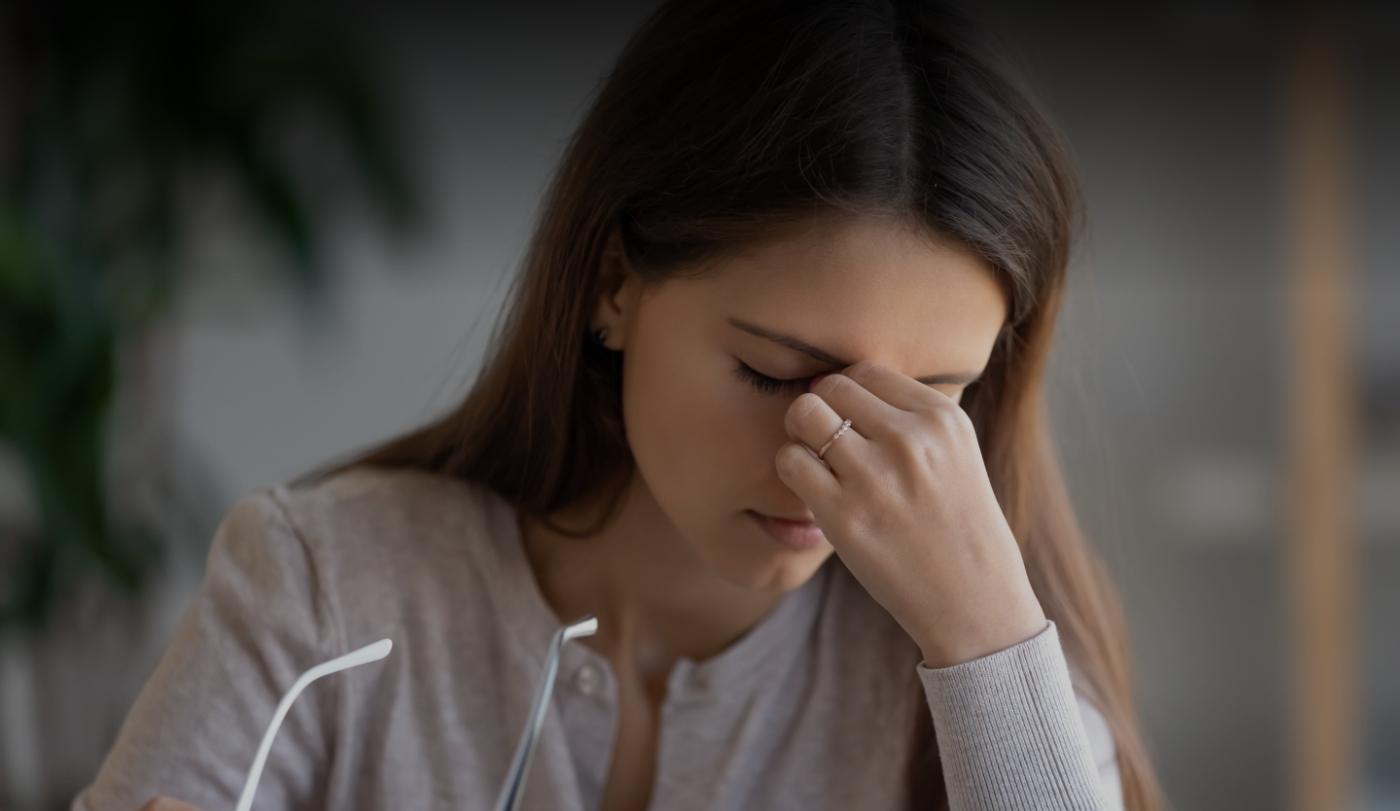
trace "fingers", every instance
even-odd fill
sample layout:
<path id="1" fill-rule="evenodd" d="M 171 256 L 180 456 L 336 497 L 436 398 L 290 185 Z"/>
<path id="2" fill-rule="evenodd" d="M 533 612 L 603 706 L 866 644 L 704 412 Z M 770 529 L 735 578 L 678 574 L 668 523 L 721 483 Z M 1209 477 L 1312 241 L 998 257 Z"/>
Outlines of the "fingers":
<path id="1" fill-rule="evenodd" d="M 822 460 L 817 458 L 814 451 L 799 443 L 789 442 L 780 447 L 775 460 L 776 468 L 780 479 L 799 496 L 812 511 L 817 523 L 826 525 L 828 505 L 834 503 L 840 493 L 841 487 L 833 472 Z"/>
<path id="2" fill-rule="evenodd" d="M 851 426 L 828 447 L 822 459 L 817 459 L 816 455 L 841 426 L 844 420 L 823 398 L 810 391 L 797 397 L 789 407 L 785 417 L 785 429 L 788 435 L 809 448 L 814 461 L 827 466 L 839 475 L 840 470 L 853 471 L 859 468 L 859 463 L 868 441 L 860 432 L 858 423 L 853 417 Z"/>
<path id="3" fill-rule="evenodd" d="M 916 412 L 925 411 L 945 401 L 947 405 L 957 402 L 946 395 L 924 384 L 885 365 L 870 361 L 859 361 L 843 371 L 844 375 L 856 381 L 863 388 L 885 403 L 904 411 Z"/>
<path id="4" fill-rule="evenodd" d="M 822 400 L 837 417 L 834 423 L 812 447 L 817 450 L 846 417 L 852 420 L 852 428 L 864 437 L 877 441 L 881 439 L 882 432 L 889 432 L 904 415 L 902 411 L 881 399 L 855 379 L 844 373 L 826 374 L 811 384 L 809 391 L 798 397 L 794 403 L 809 395 L 814 395 Z M 826 428 L 818 425 L 814 429 Z"/>
<path id="5" fill-rule="evenodd" d="M 780 476 L 812 506 L 812 497 L 838 496 L 842 477 L 866 475 L 877 457 L 875 443 L 889 443 L 891 448 L 907 441 L 915 424 L 913 414 L 949 413 L 940 409 L 948 404 L 958 411 L 955 400 L 883 365 L 863 360 L 838 373 L 817 376 L 808 391 L 795 398 L 785 413 L 785 432 L 795 441 L 779 450 Z M 852 423 L 839 437 L 835 435 L 847 418 Z M 816 456 L 825 444 L 826 449 L 821 459 Z"/>

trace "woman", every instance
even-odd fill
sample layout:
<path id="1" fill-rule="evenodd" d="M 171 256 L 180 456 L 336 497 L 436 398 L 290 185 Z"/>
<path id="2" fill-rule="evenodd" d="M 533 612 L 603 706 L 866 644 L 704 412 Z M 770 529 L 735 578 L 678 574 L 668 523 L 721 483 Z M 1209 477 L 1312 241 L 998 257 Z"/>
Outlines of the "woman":
<path id="1" fill-rule="evenodd" d="M 1132 706 L 1126 635 L 1114 590 L 1076 523 L 1048 433 L 1042 381 L 1075 226 L 1077 194 L 1065 146 L 974 25 L 954 10 L 929 1 L 666 2 L 628 43 L 562 156 L 505 317 L 471 393 L 445 417 L 354 458 L 242 498 L 218 527 L 202 589 L 76 811 L 179 807 L 231 807 L 275 701 L 303 669 L 385 635 L 396 643 L 389 658 L 310 686 L 285 719 L 259 790 L 260 808 L 486 808 L 495 798 L 528 709 L 551 634 L 562 622 L 595 613 L 600 632 L 565 647 L 556 691 L 523 797 L 537 809 L 746 808 L 1158 808 L 1160 798 Z"/>

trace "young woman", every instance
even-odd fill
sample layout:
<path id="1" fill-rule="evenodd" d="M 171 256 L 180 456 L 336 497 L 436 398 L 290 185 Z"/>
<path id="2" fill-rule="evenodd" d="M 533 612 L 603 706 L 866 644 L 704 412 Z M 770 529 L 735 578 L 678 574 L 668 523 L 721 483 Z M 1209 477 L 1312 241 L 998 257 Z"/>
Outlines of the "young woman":
<path id="1" fill-rule="evenodd" d="M 1048 431 L 1042 383 L 1076 220 L 1077 193 L 1063 143 L 975 26 L 954 10 L 926 0 L 667 2 L 629 42 L 563 154 L 504 319 L 469 396 L 441 419 L 348 460 L 245 496 L 225 516 L 212 543 L 204 584 L 94 782 L 73 803 L 75 811 L 175 807 L 231 808 L 275 702 L 303 669 L 384 636 L 395 642 L 390 657 L 309 686 L 281 726 L 258 794 L 259 808 L 489 808 L 505 776 L 555 629 L 589 612 L 599 618 L 598 634 L 567 644 L 523 800 L 530 809 L 1156 809 L 1161 801 L 1132 705 L 1125 630 L 1114 590 L 1075 521 Z"/>

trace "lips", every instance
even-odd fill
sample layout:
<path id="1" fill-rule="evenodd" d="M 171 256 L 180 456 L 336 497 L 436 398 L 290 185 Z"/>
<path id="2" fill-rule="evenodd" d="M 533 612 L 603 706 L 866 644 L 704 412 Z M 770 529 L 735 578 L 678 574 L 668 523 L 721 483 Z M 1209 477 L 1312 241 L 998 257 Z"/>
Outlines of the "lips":
<path id="1" fill-rule="evenodd" d="M 810 525 L 815 524 L 814 518 L 810 516 L 796 517 L 788 517 L 751 511 L 758 515 L 775 520 L 801 525 Z"/>
<path id="2" fill-rule="evenodd" d="M 792 549 L 803 550 L 817 548 L 826 543 L 825 535 L 813 521 L 792 521 L 773 517 L 750 510 L 749 514 L 771 539 L 783 546 Z"/>

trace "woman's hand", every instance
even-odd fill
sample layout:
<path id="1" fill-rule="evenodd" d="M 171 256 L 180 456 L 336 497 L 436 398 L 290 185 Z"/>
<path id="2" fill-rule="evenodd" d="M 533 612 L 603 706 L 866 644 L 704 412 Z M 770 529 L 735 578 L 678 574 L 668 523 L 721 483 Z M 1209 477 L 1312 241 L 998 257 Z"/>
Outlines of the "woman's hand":
<path id="1" fill-rule="evenodd" d="M 196 807 L 180 801 L 168 797 L 158 796 L 152 798 L 137 811 L 200 811 Z"/>
<path id="2" fill-rule="evenodd" d="M 971 420 L 954 399 L 881 364 L 862 360 L 839 373 L 820 376 L 788 409 L 784 427 L 795 441 L 781 446 L 775 461 L 780 478 L 805 502 L 843 563 L 921 648 L 927 667 L 946 667 L 1010 647 L 1044 630 L 1047 620 L 1029 582 L 1019 548 L 992 489 Z M 849 429 L 829 446 L 822 460 L 815 455 L 846 419 L 853 420 Z"/>

